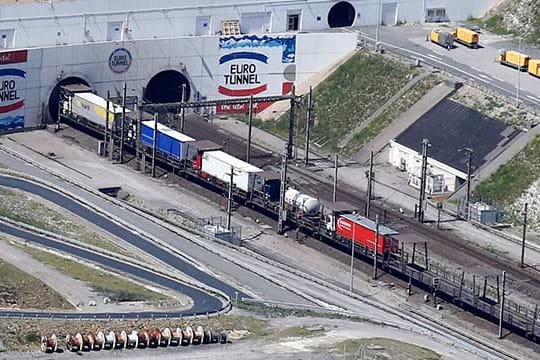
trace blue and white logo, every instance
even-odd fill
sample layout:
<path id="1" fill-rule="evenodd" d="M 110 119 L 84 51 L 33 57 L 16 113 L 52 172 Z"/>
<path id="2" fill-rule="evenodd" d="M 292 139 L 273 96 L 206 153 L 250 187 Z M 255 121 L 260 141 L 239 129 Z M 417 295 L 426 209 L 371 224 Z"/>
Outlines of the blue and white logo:
<path id="1" fill-rule="evenodd" d="M 111 70 L 115 73 L 123 73 L 127 71 L 130 67 L 132 62 L 132 57 L 130 53 L 127 49 L 123 48 L 119 48 L 114 50 L 111 55 L 109 59 L 109 66 Z"/>

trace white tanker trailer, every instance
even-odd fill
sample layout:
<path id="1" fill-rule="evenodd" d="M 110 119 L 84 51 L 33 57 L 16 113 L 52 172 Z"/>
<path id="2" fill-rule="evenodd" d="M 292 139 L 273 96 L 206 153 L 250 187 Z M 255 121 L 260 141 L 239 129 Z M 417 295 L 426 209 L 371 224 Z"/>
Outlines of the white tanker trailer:
<path id="1" fill-rule="evenodd" d="M 319 214 L 320 210 L 320 203 L 317 199 L 310 196 L 306 194 L 300 193 L 297 189 L 289 188 L 285 194 L 285 203 L 288 205 L 301 211 L 306 215 L 311 216 Z"/>

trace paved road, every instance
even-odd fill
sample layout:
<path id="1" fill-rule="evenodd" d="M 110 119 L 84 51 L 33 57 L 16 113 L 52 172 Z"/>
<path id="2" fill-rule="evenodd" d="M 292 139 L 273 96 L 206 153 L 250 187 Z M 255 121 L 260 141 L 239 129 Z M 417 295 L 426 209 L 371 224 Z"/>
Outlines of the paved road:
<path id="1" fill-rule="evenodd" d="M 487 35 L 481 35 L 481 42 L 482 48 L 474 50 L 458 44 L 457 48 L 449 51 L 425 41 L 425 37 L 430 30 L 411 26 L 401 27 L 381 27 L 380 38 L 384 48 L 397 52 L 409 57 L 419 58 L 424 62 L 447 71 L 458 76 L 477 82 L 493 91 L 512 98 L 516 98 L 518 76 L 517 70 L 498 64 L 495 60 L 499 48 L 517 49 L 517 46 L 508 41 L 499 40 L 495 37 Z M 520 102 L 539 110 L 540 110 L 540 80 L 531 76 L 526 72 L 522 72 L 520 76 Z M 349 30 L 364 34 L 370 39 L 374 39 L 375 27 L 363 27 L 359 29 Z M 489 39 L 482 43 L 483 38 Z"/>
<path id="2" fill-rule="evenodd" d="M 97 225 L 143 249 L 150 252 L 174 267 L 211 287 L 219 289 L 232 298 L 236 296 L 237 291 L 239 296 L 256 297 L 268 300 L 301 304 L 313 304 L 303 297 L 285 289 L 277 284 L 225 259 L 215 252 L 210 251 L 146 218 L 114 204 L 101 197 L 88 192 L 76 186 L 11 156 L 0 150 L 0 162 L 5 164 L 14 169 L 42 179 L 77 196 L 97 208 L 102 209 L 133 227 L 149 234 L 176 249 L 196 263 L 196 267 L 178 257 L 174 256 L 103 216 L 99 216 L 90 210 L 74 201 L 64 203 L 63 197 L 55 192 L 49 190 L 43 194 L 50 196 L 50 200 L 83 217 L 94 217 L 92 221 Z M 32 192 L 37 191 L 24 185 L 23 189 Z M 223 248 L 223 252 L 229 251 Z"/>
<path id="3" fill-rule="evenodd" d="M 0 176 L 0 185 L 19 189 L 37 195 L 46 199 L 82 218 L 92 223 L 106 231 L 126 241 L 158 259 L 170 265 L 191 277 L 198 280 L 212 288 L 220 290 L 232 297 L 235 292 L 239 292 L 240 296 L 249 296 L 241 291 L 197 268 L 191 264 L 172 254 L 145 239 L 139 235 L 130 231 L 109 219 L 85 207 L 73 200 L 61 194 L 39 185 L 20 179 L 4 176 Z M 199 299 L 193 298 L 196 303 Z"/>
<path id="4" fill-rule="evenodd" d="M 194 306 L 190 309 L 178 312 L 153 312 L 125 312 L 103 313 L 63 312 L 57 312 L 49 313 L 41 311 L 37 312 L 19 311 L 0 311 L 0 316 L 27 315 L 25 316 L 47 318 L 52 316 L 56 317 L 71 318 L 125 318 L 136 319 L 134 318 L 144 317 L 148 318 L 165 316 L 172 317 L 177 317 L 198 314 L 212 313 L 221 310 L 224 306 L 221 300 L 217 297 L 195 288 L 184 284 L 179 281 L 168 278 L 123 262 L 61 242 L 57 241 L 23 230 L 16 228 L 4 223 L 0 223 L 0 232 L 34 243 L 42 245 L 104 266 L 117 271 L 130 274 L 134 277 L 162 286 L 186 295 L 194 300 Z"/>

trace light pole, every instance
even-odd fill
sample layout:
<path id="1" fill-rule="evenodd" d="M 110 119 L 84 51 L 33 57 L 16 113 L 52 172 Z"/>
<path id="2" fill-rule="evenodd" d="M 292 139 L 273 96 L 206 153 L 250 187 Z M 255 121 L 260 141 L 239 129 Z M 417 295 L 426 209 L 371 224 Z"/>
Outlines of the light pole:
<path id="1" fill-rule="evenodd" d="M 426 186 L 427 177 L 428 155 L 428 149 L 430 146 L 429 140 L 425 137 L 422 142 L 422 157 L 421 178 L 420 191 L 418 203 L 418 218 L 419 222 L 424 223 L 424 206 Z"/>
<path id="2" fill-rule="evenodd" d="M 521 63 L 522 58 L 523 60 L 523 56 L 521 53 L 521 44 L 522 40 L 520 36 L 518 45 L 518 49 L 520 60 L 518 64 L 517 69 L 518 74 L 517 76 L 516 95 L 516 107 L 519 108 L 520 104 L 520 86 L 521 70 L 522 70 Z"/>
<path id="3" fill-rule="evenodd" d="M 356 224 L 357 223 L 353 222 L 352 227 L 352 234 L 351 253 L 351 257 L 350 276 L 350 296 L 352 296 L 353 292 L 353 277 L 354 267 L 355 247 L 355 232 Z"/>
<path id="4" fill-rule="evenodd" d="M 382 0 L 379 0 L 378 3 L 377 11 L 378 13 L 377 17 L 376 36 L 376 42 L 375 47 L 376 53 L 379 49 L 379 45 L 380 31 L 380 27 L 382 19 Z"/>
<path id="5" fill-rule="evenodd" d="M 472 158 L 474 151 L 472 148 L 464 148 L 463 151 L 464 151 L 467 158 L 467 177 L 466 210 L 466 216 L 467 220 L 470 220 L 470 203 L 471 193 L 472 165 Z"/>
<path id="6" fill-rule="evenodd" d="M 523 217 L 523 221 L 522 240 L 521 259 L 520 263 L 520 267 L 524 268 L 524 263 L 525 251 L 526 243 L 527 227 L 528 203 L 525 203 L 523 213 L 522 212 Z"/>

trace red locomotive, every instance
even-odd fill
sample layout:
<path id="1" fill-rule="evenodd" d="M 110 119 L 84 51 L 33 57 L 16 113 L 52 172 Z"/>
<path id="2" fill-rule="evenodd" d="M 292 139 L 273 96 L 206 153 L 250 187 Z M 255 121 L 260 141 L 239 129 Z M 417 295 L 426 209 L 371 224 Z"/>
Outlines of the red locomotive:
<path id="1" fill-rule="evenodd" d="M 354 240 L 356 244 L 371 250 L 375 248 L 376 243 L 375 239 L 376 235 L 376 225 L 375 221 L 369 219 L 359 215 L 353 214 L 340 214 L 340 215 L 328 217 L 329 221 L 326 228 L 330 231 L 335 231 L 335 234 L 346 240 Z M 392 237 L 399 232 L 382 225 L 378 225 L 378 234 L 377 253 L 382 254 L 397 252 L 399 248 L 399 244 L 398 240 Z"/>

